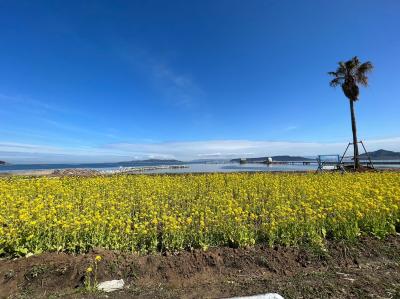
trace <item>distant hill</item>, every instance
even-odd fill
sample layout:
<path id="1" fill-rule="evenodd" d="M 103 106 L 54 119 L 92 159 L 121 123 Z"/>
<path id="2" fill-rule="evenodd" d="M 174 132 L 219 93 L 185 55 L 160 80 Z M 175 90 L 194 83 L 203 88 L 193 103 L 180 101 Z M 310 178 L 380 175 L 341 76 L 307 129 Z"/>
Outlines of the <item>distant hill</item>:
<path id="1" fill-rule="evenodd" d="M 397 152 L 380 149 L 380 150 L 369 152 L 369 156 L 370 156 L 372 160 L 399 160 L 400 158 L 400 152 Z M 360 157 L 362 159 L 368 159 L 368 158 L 367 154 L 363 153 L 365 154 L 361 154 Z"/>
<path id="2" fill-rule="evenodd" d="M 5 165 L 7 163 L 4 161 L 0 161 L 0 165 Z"/>
<path id="3" fill-rule="evenodd" d="M 280 156 L 274 156 L 272 157 L 273 161 L 313 161 L 316 159 L 311 158 L 307 158 L 299 156 L 295 156 L 284 155 Z"/>
<path id="4" fill-rule="evenodd" d="M 298 156 L 280 155 L 281 156 L 273 156 L 271 157 L 273 161 L 278 161 L 282 162 L 291 161 L 312 161 L 316 159 L 307 158 Z M 256 158 L 247 158 L 246 161 L 256 163 L 261 163 L 267 160 L 268 157 L 258 157 Z M 240 162 L 240 158 L 236 158 L 238 159 L 232 159 L 231 162 Z"/>
<path id="5" fill-rule="evenodd" d="M 220 164 L 227 163 L 230 161 L 226 159 L 194 159 L 196 160 L 192 160 L 189 162 L 196 163 L 203 163 L 208 164 L 206 163 L 215 164 Z"/>
<path id="6" fill-rule="evenodd" d="M 141 163 L 182 163 L 182 161 L 171 159 L 148 159 L 144 160 L 136 160 L 130 161 L 128 162 Z"/>

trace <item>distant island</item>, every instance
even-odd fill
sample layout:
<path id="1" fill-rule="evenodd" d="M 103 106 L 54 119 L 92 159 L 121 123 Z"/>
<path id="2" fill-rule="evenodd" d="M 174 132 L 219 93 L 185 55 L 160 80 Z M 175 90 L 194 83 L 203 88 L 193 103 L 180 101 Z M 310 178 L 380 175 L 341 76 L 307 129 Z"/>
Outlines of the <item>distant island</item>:
<path id="1" fill-rule="evenodd" d="M 400 152 L 389 151 L 387 150 L 379 149 L 379 150 L 371 152 L 369 152 L 369 155 L 372 160 L 399 160 L 400 158 Z M 368 155 L 364 153 L 360 155 L 360 159 L 368 159 Z"/>
<path id="2" fill-rule="evenodd" d="M 127 162 L 130 163 L 163 163 L 183 163 L 183 162 L 178 160 L 172 159 L 146 159 L 144 160 L 134 160 Z M 125 162 L 120 162 L 123 163 L 127 163 Z"/>
<path id="3" fill-rule="evenodd" d="M 263 157 L 249 158 L 237 158 L 230 160 L 230 162 L 239 163 L 244 160 L 249 163 L 265 163 L 268 158 L 272 158 L 272 161 L 279 162 L 292 162 L 305 161 L 303 162 L 311 161 L 315 161 L 315 158 L 308 158 L 299 156 L 282 155 L 278 156 Z M 369 152 L 369 155 L 372 160 L 400 160 L 400 152 L 388 151 L 389 150 L 380 149 L 380 150 Z M 365 160 L 363 159 L 368 159 L 368 155 L 364 153 L 360 155 L 360 159 Z"/>
<path id="4" fill-rule="evenodd" d="M 0 165 L 5 165 L 8 164 L 4 161 L 0 161 Z"/>
<path id="5" fill-rule="evenodd" d="M 192 163 L 196 163 L 213 164 L 222 164 L 227 163 L 230 161 L 227 159 L 197 159 L 193 160 L 188 161 Z"/>
<path id="6" fill-rule="evenodd" d="M 265 162 L 268 158 L 272 158 L 273 161 L 285 162 L 289 161 L 293 162 L 300 161 L 315 161 L 315 159 L 302 157 L 298 156 L 281 155 L 279 156 L 264 157 L 250 158 L 246 158 L 246 161 L 252 163 L 261 163 Z M 236 158 L 229 161 L 238 163 L 242 160 L 240 158 Z"/>

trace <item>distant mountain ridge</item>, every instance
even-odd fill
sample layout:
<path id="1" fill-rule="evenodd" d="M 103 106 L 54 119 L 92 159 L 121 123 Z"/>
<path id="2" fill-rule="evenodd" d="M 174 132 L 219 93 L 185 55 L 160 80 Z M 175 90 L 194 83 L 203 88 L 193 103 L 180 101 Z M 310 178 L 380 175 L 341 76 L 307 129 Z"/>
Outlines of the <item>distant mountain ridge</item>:
<path id="1" fill-rule="evenodd" d="M 400 158 L 400 152 L 389 151 L 387 150 L 379 149 L 379 150 L 371 152 L 369 152 L 369 155 L 372 160 L 399 160 Z M 368 159 L 368 155 L 364 153 L 359 156 L 361 160 L 362 159 Z"/>
<path id="2" fill-rule="evenodd" d="M 191 160 L 188 162 L 195 163 L 213 163 L 211 164 L 218 163 L 227 163 L 230 161 L 227 159 L 194 159 L 196 160 Z"/>
<path id="3" fill-rule="evenodd" d="M 380 149 L 380 150 L 369 152 L 369 154 L 372 160 L 400 160 L 400 152 L 397 152 Z M 273 161 L 285 162 L 289 161 L 293 162 L 300 161 L 315 161 L 315 158 L 309 158 L 298 156 L 282 155 L 277 156 L 271 156 Z M 246 161 L 251 163 L 262 163 L 266 161 L 268 157 L 257 157 L 255 158 L 246 158 Z M 366 153 L 360 155 L 360 159 L 369 159 Z M 230 162 L 235 162 L 239 163 L 241 160 L 241 158 L 231 159 Z"/>
<path id="4" fill-rule="evenodd" d="M 278 156 L 271 156 L 272 160 L 275 161 L 285 162 L 290 161 L 294 162 L 299 161 L 314 161 L 315 159 L 298 156 L 280 155 Z M 264 162 L 269 158 L 267 157 L 259 157 L 255 158 L 246 158 L 246 160 L 247 162 L 260 163 Z M 231 162 L 240 162 L 241 159 L 239 158 L 235 158 L 237 159 L 232 159 Z"/>
<path id="5" fill-rule="evenodd" d="M 181 163 L 183 162 L 178 160 L 172 159 L 146 159 L 144 160 L 135 160 L 129 161 L 127 162 L 142 163 Z M 126 163 L 124 162 L 119 162 L 122 163 Z"/>

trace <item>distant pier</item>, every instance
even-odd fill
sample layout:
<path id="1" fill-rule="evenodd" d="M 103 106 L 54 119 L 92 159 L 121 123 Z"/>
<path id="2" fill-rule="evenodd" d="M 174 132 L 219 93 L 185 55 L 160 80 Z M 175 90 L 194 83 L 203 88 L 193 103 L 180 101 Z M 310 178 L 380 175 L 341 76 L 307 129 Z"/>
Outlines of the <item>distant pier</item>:
<path id="1" fill-rule="evenodd" d="M 262 161 L 251 161 L 245 159 L 241 159 L 239 164 L 244 164 L 246 163 L 253 164 L 257 164 L 278 165 L 318 165 L 318 161 L 317 160 L 297 161 L 270 161 L 266 160 Z M 373 163 L 375 165 L 400 165 L 400 161 L 394 161 L 378 160 L 374 160 Z M 327 165 L 337 165 L 337 161 L 325 161 L 324 164 Z M 343 161 L 342 164 L 347 165 L 351 165 L 355 163 L 352 161 Z M 361 160 L 360 163 L 367 163 L 370 161 L 365 160 Z"/>

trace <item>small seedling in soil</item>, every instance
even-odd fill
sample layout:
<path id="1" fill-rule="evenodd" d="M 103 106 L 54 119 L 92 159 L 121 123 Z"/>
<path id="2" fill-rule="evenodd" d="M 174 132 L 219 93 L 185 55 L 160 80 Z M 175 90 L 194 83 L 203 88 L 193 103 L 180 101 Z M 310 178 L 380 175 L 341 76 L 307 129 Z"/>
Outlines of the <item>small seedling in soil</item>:
<path id="1" fill-rule="evenodd" d="M 128 277 L 133 277 L 131 278 L 137 279 L 138 277 L 137 271 L 138 272 L 136 268 L 132 263 L 129 267 L 128 271 L 127 275 L 128 273 Z"/>
<path id="2" fill-rule="evenodd" d="M 109 264 L 109 268 L 111 273 L 115 274 L 118 270 L 117 264 L 115 262 L 111 261 Z"/>
<path id="3" fill-rule="evenodd" d="M 86 270 L 85 280 L 84 284 L 85 286 L 85 290 L 89 292 L 93 292 L 97 290 L 98 283 L 97 279 L 98 263 L 101 261 L 102 257 L 98 255 L 97 255 Z"/>
<path id="4" fill-rule="evenodd" d="M 29 271 L 24 275 L 27 280 L 29 281 L 29 280 L 37 278 L 39 275 L 43 274 L 47 270 L 46 267 L 47 266 L 39 265 L 35 265 L 37 266 L 33 266 L 31 270 Z"/>
<path id="5" fill-rule="evenodd" d="M 54 271 L 58 274 L 63 275 L 64 275 L 68 269 L 68 268 L 67 266 L 63 266 L 58 268 Z"/>
<path id="6" fill-rule="evenodd" d="M 5 280 L 8 281 L 14 278 L 15 277 L 15 273 L 14 270 L 10 270 L 8 271 L 4 274 L 4 276 Z"/>

